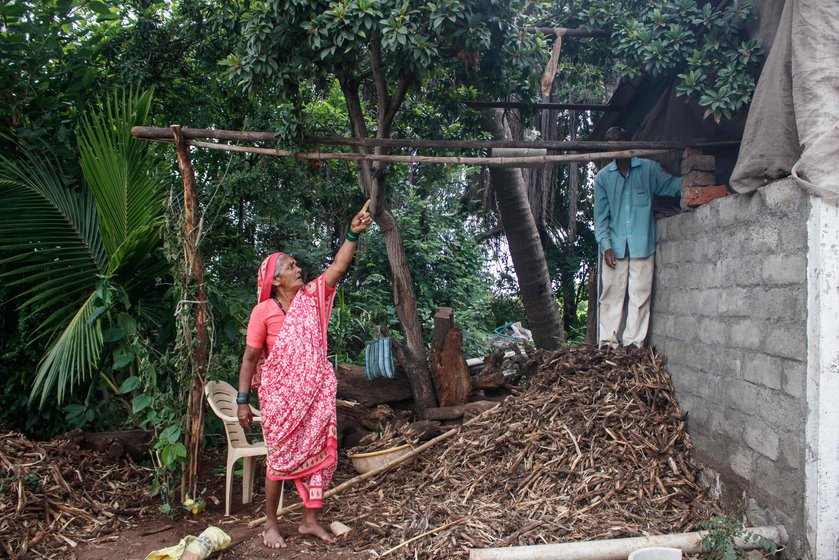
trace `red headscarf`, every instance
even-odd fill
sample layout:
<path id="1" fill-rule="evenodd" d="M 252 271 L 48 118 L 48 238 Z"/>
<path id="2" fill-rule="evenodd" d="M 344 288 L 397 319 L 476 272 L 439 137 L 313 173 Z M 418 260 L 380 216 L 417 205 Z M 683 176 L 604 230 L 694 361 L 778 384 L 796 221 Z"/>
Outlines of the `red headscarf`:
<path id="1" fill-rule="evenodd" d="M 258 270 L 258 276 L 257 295 L 258 303 L 265 301 L 271 296 L 271 286 L 276 273 L 277 263 L 280 258 L 284 253 L 280 252 L 276 252 L 264 259 Z"/>

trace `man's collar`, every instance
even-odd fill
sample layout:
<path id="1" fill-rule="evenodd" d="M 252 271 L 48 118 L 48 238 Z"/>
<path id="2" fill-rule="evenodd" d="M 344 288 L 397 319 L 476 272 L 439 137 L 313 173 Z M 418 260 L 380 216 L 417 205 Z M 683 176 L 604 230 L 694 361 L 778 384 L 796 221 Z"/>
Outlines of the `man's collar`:
<path id="1" fill-rule="evenodd" d="M 612 160 L 607 166 L 606 169 L 611 172 L 618 171 L 616 160 Z M 630 160 L 630 167 L 636 167 L 642 164 L 640 158 L 634 157 L 633 156 Z"/>

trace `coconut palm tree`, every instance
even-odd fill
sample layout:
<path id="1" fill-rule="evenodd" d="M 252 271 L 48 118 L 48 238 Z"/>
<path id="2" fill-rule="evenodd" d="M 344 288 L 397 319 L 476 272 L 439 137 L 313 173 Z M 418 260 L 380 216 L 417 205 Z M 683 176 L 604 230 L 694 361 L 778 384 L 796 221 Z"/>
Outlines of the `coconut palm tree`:
<path id="1" fill-rule="evenodd" d="M 138 323 L 154 317 L 153 307 L 160 302 L 156 280 L 166 273 L 167 265 L 160 249 L 165 196 L 164 177 L 154 163 L 149 145 L 132 139 L 131 126 L 145 123 L 151 103 L 151 92 L 135 94 L 123 91 L 110 95 L 96 111 L 87 112 L 79 128 L 79 152 L 83 181 L 81 185 L 65 185 L 65 175 L 56 161 L 23 148 L 15 160 L 0 153 L 0 252 L 7 256 L 1 262 L 3 279 L 22 290 L 17 294 L 22 314 L 42 318 L 35 336 L 48 338 L 47 349 L 36 369 L 30 399 L 39 398 L 42 407 L 53 390 L 59 404 L 75 387 L 100 374 L 115 391 L 117 386 L 105 371 L 121 369 L 133 360 L 133 355 L 118 355 L 119 364 L 108 360 L 114 356 L 103 350 Z"/>

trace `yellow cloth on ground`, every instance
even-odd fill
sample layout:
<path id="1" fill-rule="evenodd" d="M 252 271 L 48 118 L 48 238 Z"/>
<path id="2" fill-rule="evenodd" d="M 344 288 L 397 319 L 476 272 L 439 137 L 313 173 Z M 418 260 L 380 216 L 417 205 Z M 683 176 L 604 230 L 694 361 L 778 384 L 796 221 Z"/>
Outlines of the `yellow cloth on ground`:
<path id="1" fill-rule="evenodd" d="M 187 552 L 193 553 L 198 560 L 206 558 L 214 552 L 227 548 L 231 542 L 231 537 L 218 527 L 211 526 L 206 529 L 197 537 L 190 535 L 183 538 L 177 545 L 151 552 L 146 556 L 145 560 L 180 560 L 183 555 Z"/>

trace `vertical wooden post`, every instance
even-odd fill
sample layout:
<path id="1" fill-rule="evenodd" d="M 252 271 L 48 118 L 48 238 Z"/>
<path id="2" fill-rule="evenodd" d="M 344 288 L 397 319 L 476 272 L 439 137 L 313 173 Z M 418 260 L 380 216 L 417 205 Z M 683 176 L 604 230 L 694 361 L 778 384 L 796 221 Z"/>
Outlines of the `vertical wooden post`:
<path id="1" fill-rule="evenodd" d="M 576 235 L 576 222 L 578 206 L 579 175 L 578 170 L 578 165 L 575 161 L 569 164 L 569 211 L 568 215 L 569 221 L 569 240 L 571 253 L 573 252 Z M 576 127 L 577 123 L 577 111 L 570 111 L 569 115 L 570 125 L 570 140 L 575 142 L 577 135 Z"/>
<path id="2" fill-rule="evenodd" d="M 187 143 L 183 136 L 180 125 L 172 125 L 178 159 L 179 170 L 184 183 L 184 209 L 186 221 L 184 243 L 186 263 L 183 273 L 186 286 L 192 286 L 192 293 L 186 295 L 193 305 L 194 312 L 195 340 L 189 328 L 184 330 L 193 376 L 193 382 L 188 397 L 185 425 L 186 429 L 184 442 L 188 454 L 189 464 L 183 472 L 181 487 L 181 499 L 197 496 L 197 477 L 202 451 L 204 417 L 203 392 L 207 371 L 209 351 L 209 341 L 207 324 L 208 316 L 202 257 L 198 248 L 200 228 L 197 222 L 198 210 L 195 175 Z"/>

